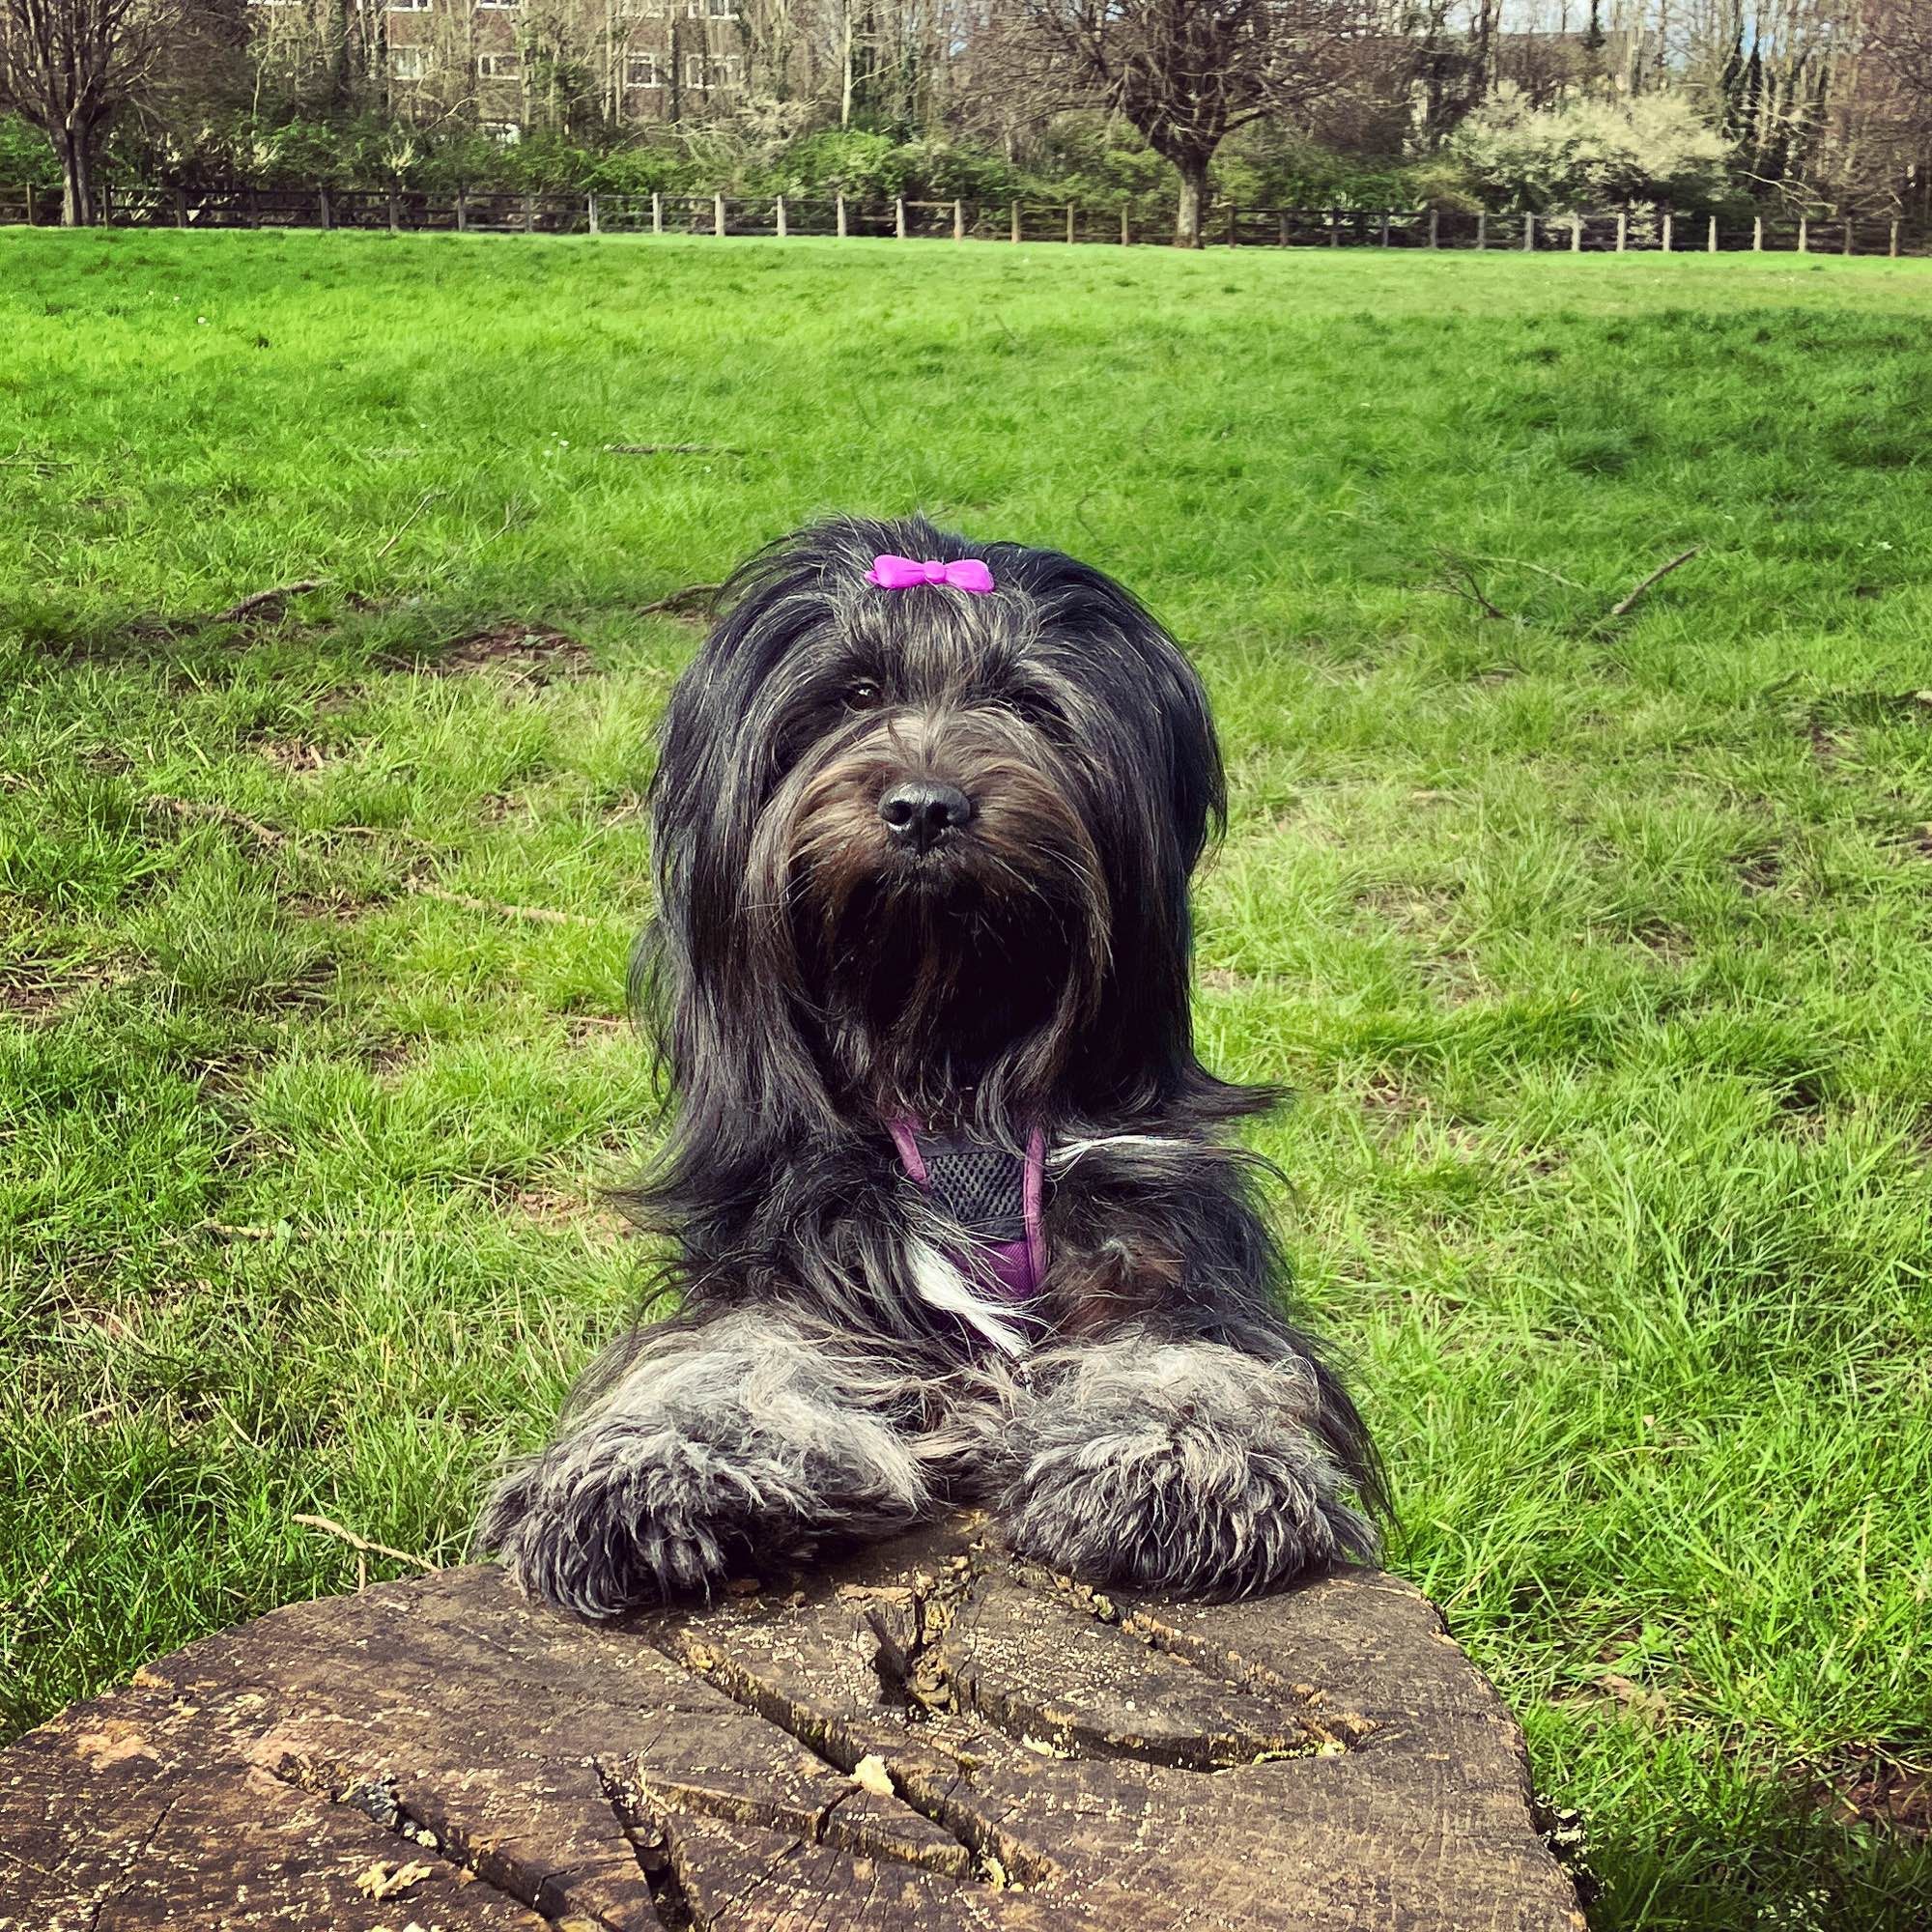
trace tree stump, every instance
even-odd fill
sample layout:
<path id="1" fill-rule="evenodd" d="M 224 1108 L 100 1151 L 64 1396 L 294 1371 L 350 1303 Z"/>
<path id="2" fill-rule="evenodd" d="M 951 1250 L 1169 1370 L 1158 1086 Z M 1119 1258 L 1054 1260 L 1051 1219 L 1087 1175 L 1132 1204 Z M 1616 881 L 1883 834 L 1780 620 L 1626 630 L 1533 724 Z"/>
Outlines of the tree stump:
<path id="1" fill-rule="evenodd" d="M 494 1567 L 471 1566 L 283 1609 L 143 1668 L 128 1688 L 71 1709 L 0 1755 L 0 1927 L 63 1928 L 313 1928 L 315 1932 L 680 1928 L 909 1932 L 1156 1932 L 1156 1928 L 1485 1928 L 1485 1932 L 1580 1932 L 1576 1894 L 1531 1823 L 1523 1745 L 1513 1719 L 1416 1590 L 1383 1574 L 1350 1571 L 1271 1599 L 1226 1606 L 1167 1605 L 1070 1585 L 1001 1554 L 982 1519 L 963 1518 L 787 1582 L 742 1583 L 715 1605 L 595 1629 L 526 1603 Z"/>

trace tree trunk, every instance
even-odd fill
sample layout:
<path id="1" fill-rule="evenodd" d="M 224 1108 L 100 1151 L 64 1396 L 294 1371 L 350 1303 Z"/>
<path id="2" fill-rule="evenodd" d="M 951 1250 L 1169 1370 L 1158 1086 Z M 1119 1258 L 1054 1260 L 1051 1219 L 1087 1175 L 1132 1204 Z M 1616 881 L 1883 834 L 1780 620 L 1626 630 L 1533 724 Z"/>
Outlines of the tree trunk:
<path id="1" fill-rule="evenodd" d="M 1417 1932 L 1585 1932 L 1574 1890 L 1530 1816 L 1521 1733 L 1415 1589 L 1371 1571 L 1346 1570 L 1268 1600 L 1179 1608 L 1058 1580 L 988 1546 L 983 1520 L 956 1520 L 823 1573 L 736 1581 L 717 1602 L 597 1629 L 525 1603 L 497 1568 L 468 1567 L 285 1609 L 147 1666 L 128 1687 L 58 1717 L 0 1754 L 0 1911 L 14 1927 L 165 1932 L 245 1924 L 259 1932 L 374 1932 L 413 1923 L 453 1932 L 649 1932 L 835 1927 L 843 1932 L 1291 1932 L 1365 1925 Z"/>
<path id="2" fill-rule="evenodd" d="M 69 227 L 86 227 L 95 225 L 97 220 L 91 133 L 64 128 L 55 137 L 63 172 L 63 201 L 62 225 Z"/>
<path id="3" fill-rule="evenodd" d="M 1180 176 L 1175 246 L 1199 250 L 1203 244 L 1202 235 L 1203 219 L 1208 194 L 1208 159 L 1204 156 L 1175 162 Z"/>

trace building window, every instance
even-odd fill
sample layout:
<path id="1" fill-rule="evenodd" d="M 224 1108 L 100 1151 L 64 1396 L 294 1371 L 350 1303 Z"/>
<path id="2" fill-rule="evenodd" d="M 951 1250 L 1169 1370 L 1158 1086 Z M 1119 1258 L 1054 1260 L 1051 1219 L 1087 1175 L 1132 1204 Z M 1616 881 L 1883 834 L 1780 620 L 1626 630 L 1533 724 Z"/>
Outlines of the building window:
<path id="1" fill-rule="evenodd" d="M 734 55 L 724 56 L 688 55 L 686 59 L 686 86 L 694 91 L 731 90 L 742 87 L 742 57 Z"/>
<path id="2" fill-rule="evenodd" d="M 736 20 L 739 16 L 738 0 L 688 0 L 688 17 L 695 19 Z"/>
<path id="3" fill-rule="evenodd" d="M 395 80 L 414 81 L 426 78 L 430 70 L 430 49 L 426 46 L 395 46 L 390 49 L 390 74 Z"/>
<path id="4" fill-rule="evenodd" d="M 480 53 L 477 58 L 477 71 L 479 77 L 489 79 L 517 79 L 521 71 L 519 52 Z"/>
<path id="5" fill-rule="evenodd" d="M 488 10 L 516 9 L 521 7 L 523 0 L 474 0 L 479 11 Z"/>
<path id="6" fill-rule="evenodd" d="M 387 11 L 401 13 L 430 10 L 432 0 L 387 0 Z"/>
<path id="7" fill-rule="evenodd" d="M 668 17 L 668 0 L 617 0 L 616 11 L 619 17 L 658 19 Z"/>
<path id="8" fill-rule="evenodd" d="M 646 52 L 639 54 L 628 54 L 625 58 L 625 86 L 634 89 L 655 89 L 664 86 L 664 75 L 656 53 Z"/>
<path id="9" fill-rule="evenodd" d="M 513 121 L 483 121 L 479 125 L 483 134 L 504 147 L 512 147 L 518 145 L 521 139 L 521 125 Z"/>

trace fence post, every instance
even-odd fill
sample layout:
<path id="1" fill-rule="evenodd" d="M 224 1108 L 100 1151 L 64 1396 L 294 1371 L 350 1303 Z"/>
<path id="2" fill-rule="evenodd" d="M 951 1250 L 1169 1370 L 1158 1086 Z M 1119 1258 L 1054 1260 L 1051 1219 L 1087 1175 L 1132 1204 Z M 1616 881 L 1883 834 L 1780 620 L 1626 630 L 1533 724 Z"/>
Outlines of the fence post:
<path id="1" fill-rule="evenodd" d="M 1581 251 L 1582 232 L 1582 219 L 1580 215 L 1573 215 L 1571 219 L 1571 250 L 1573 253 Z"/>
<path id="2" fill-rule="evenodd" d="M 1433 250 L 1439 248 L 1439 209 L 1432 207 L 1429 212 L 1428 234 L 1428 247 Z"/>
<path id="3" fill-rule="evenodd" d="M 1756 213 L 1753 218 L 1752 240 L 1751 246 L 1753 252 L 1762 252 L 1764 244 L 1764 219 L 1761 213 Z"/>
<path id="4" fill-rule="evenodd" d="M 787 215 L 785 197 L 781 193 L 775 200 L 775 233 L 777 239 L 787 239 L 788 234 Z"/>
<path id="5" fill-rule="evenodd" d="M 1853 218 L 1848 214 L 1843 222 L 1842 255 L 1851 256 L 1854 251 L 1854 239 L 1855 231 Z"/>
<path id="6" fill-rule="evenodd" d="M 654 236 L 661 236 L 664 231 L 664 204 L 662 191 L 653 191 L 651 198 L 651 231 Z"/>
<path id="7" fill-rule="evenodd" d="M 1662 216 L 1662 251 L 1667 254 L 1673 251 L 1674 214 L 1667 210 Z"/>
<path id="8" fill-rule="evenodd" d="M 1707 252 L 1712 253 L 1719 252 L 1719 233 L 1718 220 L 1714 213 L 1708 220 Z"/>
<path id="9" fill-rule="evenodd" d="M 1798 235 L 1798 253 L 1808 253 L 1808 215 L 1801 213 Z"/>
<path id="10" fill-rule="evenodd" d="M 25 190 L 27 226 L 32 227 L 37 225 L 36 209 L 36 191 L 33 182 L 27 182 Z"/>
<path id="11" fill-rule="evenodd" d="M 1010 203 L 1010 242 L 1016 245 L 1021 240 L 1021 207 L 1018 201 Z"/>
<path id="12" fill-rule="evenodd" d="M 1487 211 L 1478 213 L 1477 234 L 1475 245 L 1479 251 L 1487 249 Z"/>
<path id="13" fill-rule="evenodd" d="M 1619 254 L 1628 250 L 1629 224 L 1629 213 L 1627 209 L 1618 211 L 1615 249 Z"/>
<path id="14" fill-rule="evenodd" d="M 1076 208 L 1070 204 L 1065 208 L 1065 240 L 1070 246 L 1075 242 L 1076 228 Z"/>
<path id="15" fill-rule="evenodd" d="M 260 228 L 258 190 L 251 186 L 243 190 L 243 206 L 246 224 L 251 230 Z"/>
<path id="16" fill-rule="evenodd" d="M 185 185 L 177 185 L 174 193 L 176 227 L 184 229 L 187 226 L 187 193 Z M 31 200 L 30 202 L 30 220 L 31 218 Z"/>
<path id="17" fill-rule="evenodd" d="M 457 233 L 468 233 L 467 191 L 459 186 L 455 200 L 455 218 Z"/>
<path id="18" fill-rule="evenodd" d="M 102 184 L 99 200 L 102 226 L 111 226 L 113 215 L 113 198 L 111 185 Z"/>
<path id="19" fill-rule="evenodd" d="M 952 223 L 953 239 L 955 242 L 962 242 L 964 239 L 963 202 L 955 197 L 952 206 Z"/>
<path id="20" fill-rule="evenodd" d="M 1339 247 L 1341 231 L 1340 211 L 1330 210 L 1328 215 L 1330 230 L 1330 247 Z"/>
<path id="21" fill-rule="evenodd" d="M 1278 212 L 1278 245 L 1285 247 L 1291 246 L 1291 221 L 1290 211 L 1283 209 Z"/>
<path id="22" fill-rule="evenodd" d="M 1525 213 L 1522 247 L 1525 252 L 1533 252 L 1535 245 L 1535 235 L 1536 217 L 1533 213 Z"/>
<path id="23" fill-rule="evenodd" d="M 391 187 L 387 193 L 387 212 L 389 231 L 393 234 L 400 232 L 400 211 L 399 196 L 395 188 Z"/>
<path id="24" fill-rule="evenodd" d="M 895 202 L 895 238 L 901 241 L 907 239 L 906 207 L 904 196 L 896 196 Z"/>
<path id="25" fill-rule="evenodd" d="M 1227 236 L 1227 244 L 1231 247 L 1237 245 L 1237 207 L 1231 202 L 1228 212 Z"/>
<path id="26" fill-rule="evenodd" d="M 593 193 L 586 194 L 586 216 L 588 233 L 595 238 L 601 233 L 597 194 Z"/>
<path id="27" fill-rule="evenodd" d="M 1129 209 L 1123 205 L 1121 211 L 1121 245 L 1129 246 L 1132 242 Z"/>
<path id="28" fill-rule="evenodd" d="M 332 226 L 332 212 L 329 194 L 327 186 L 318 186 L 318 202 L 319 223 L 322 230 L 327 232 Z"/>
<path id="29" fill-rule="evenodd" d="M 722 192 L 715 192 L 713 197 L 714 205 L 714 235 L 722 239 L 726 233 L 726 222 L 724 197 Z"/>
<path id="30" fill-rule="evenodd" d="M 526 193 L 523 198 L 524 208 L 524 231 L 526 235 L 534 232 L 535 195 Z"/>
<path id="31" fill-rule="evenodd" d="M 1889 223 L 1889 256 L 1894 260 L 1899 257 L 1900 231 L 1900 222 L 1894 217 Z"/>
<path id="32" fill-rule="evenodd" d="M 1386 249 L 1390 244 L 1390 214 L 1386 210 L 1380 213 L 1379 224 L 1378 245 Z"/>

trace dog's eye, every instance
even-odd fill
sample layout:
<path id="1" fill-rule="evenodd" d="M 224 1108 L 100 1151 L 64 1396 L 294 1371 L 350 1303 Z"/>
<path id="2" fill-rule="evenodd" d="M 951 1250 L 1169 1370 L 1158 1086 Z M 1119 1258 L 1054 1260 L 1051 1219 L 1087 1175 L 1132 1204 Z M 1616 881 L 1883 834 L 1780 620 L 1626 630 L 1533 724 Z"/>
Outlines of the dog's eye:
<path id="1" fill-rule="evenodd" d="M 883 696 L 881 686 L 875 679 L 860 678 L 853 681 L 847 688 L 844 695 L 844 701 L 847 708 L 854 711 L 866 711 L 878 707 Z"/>

